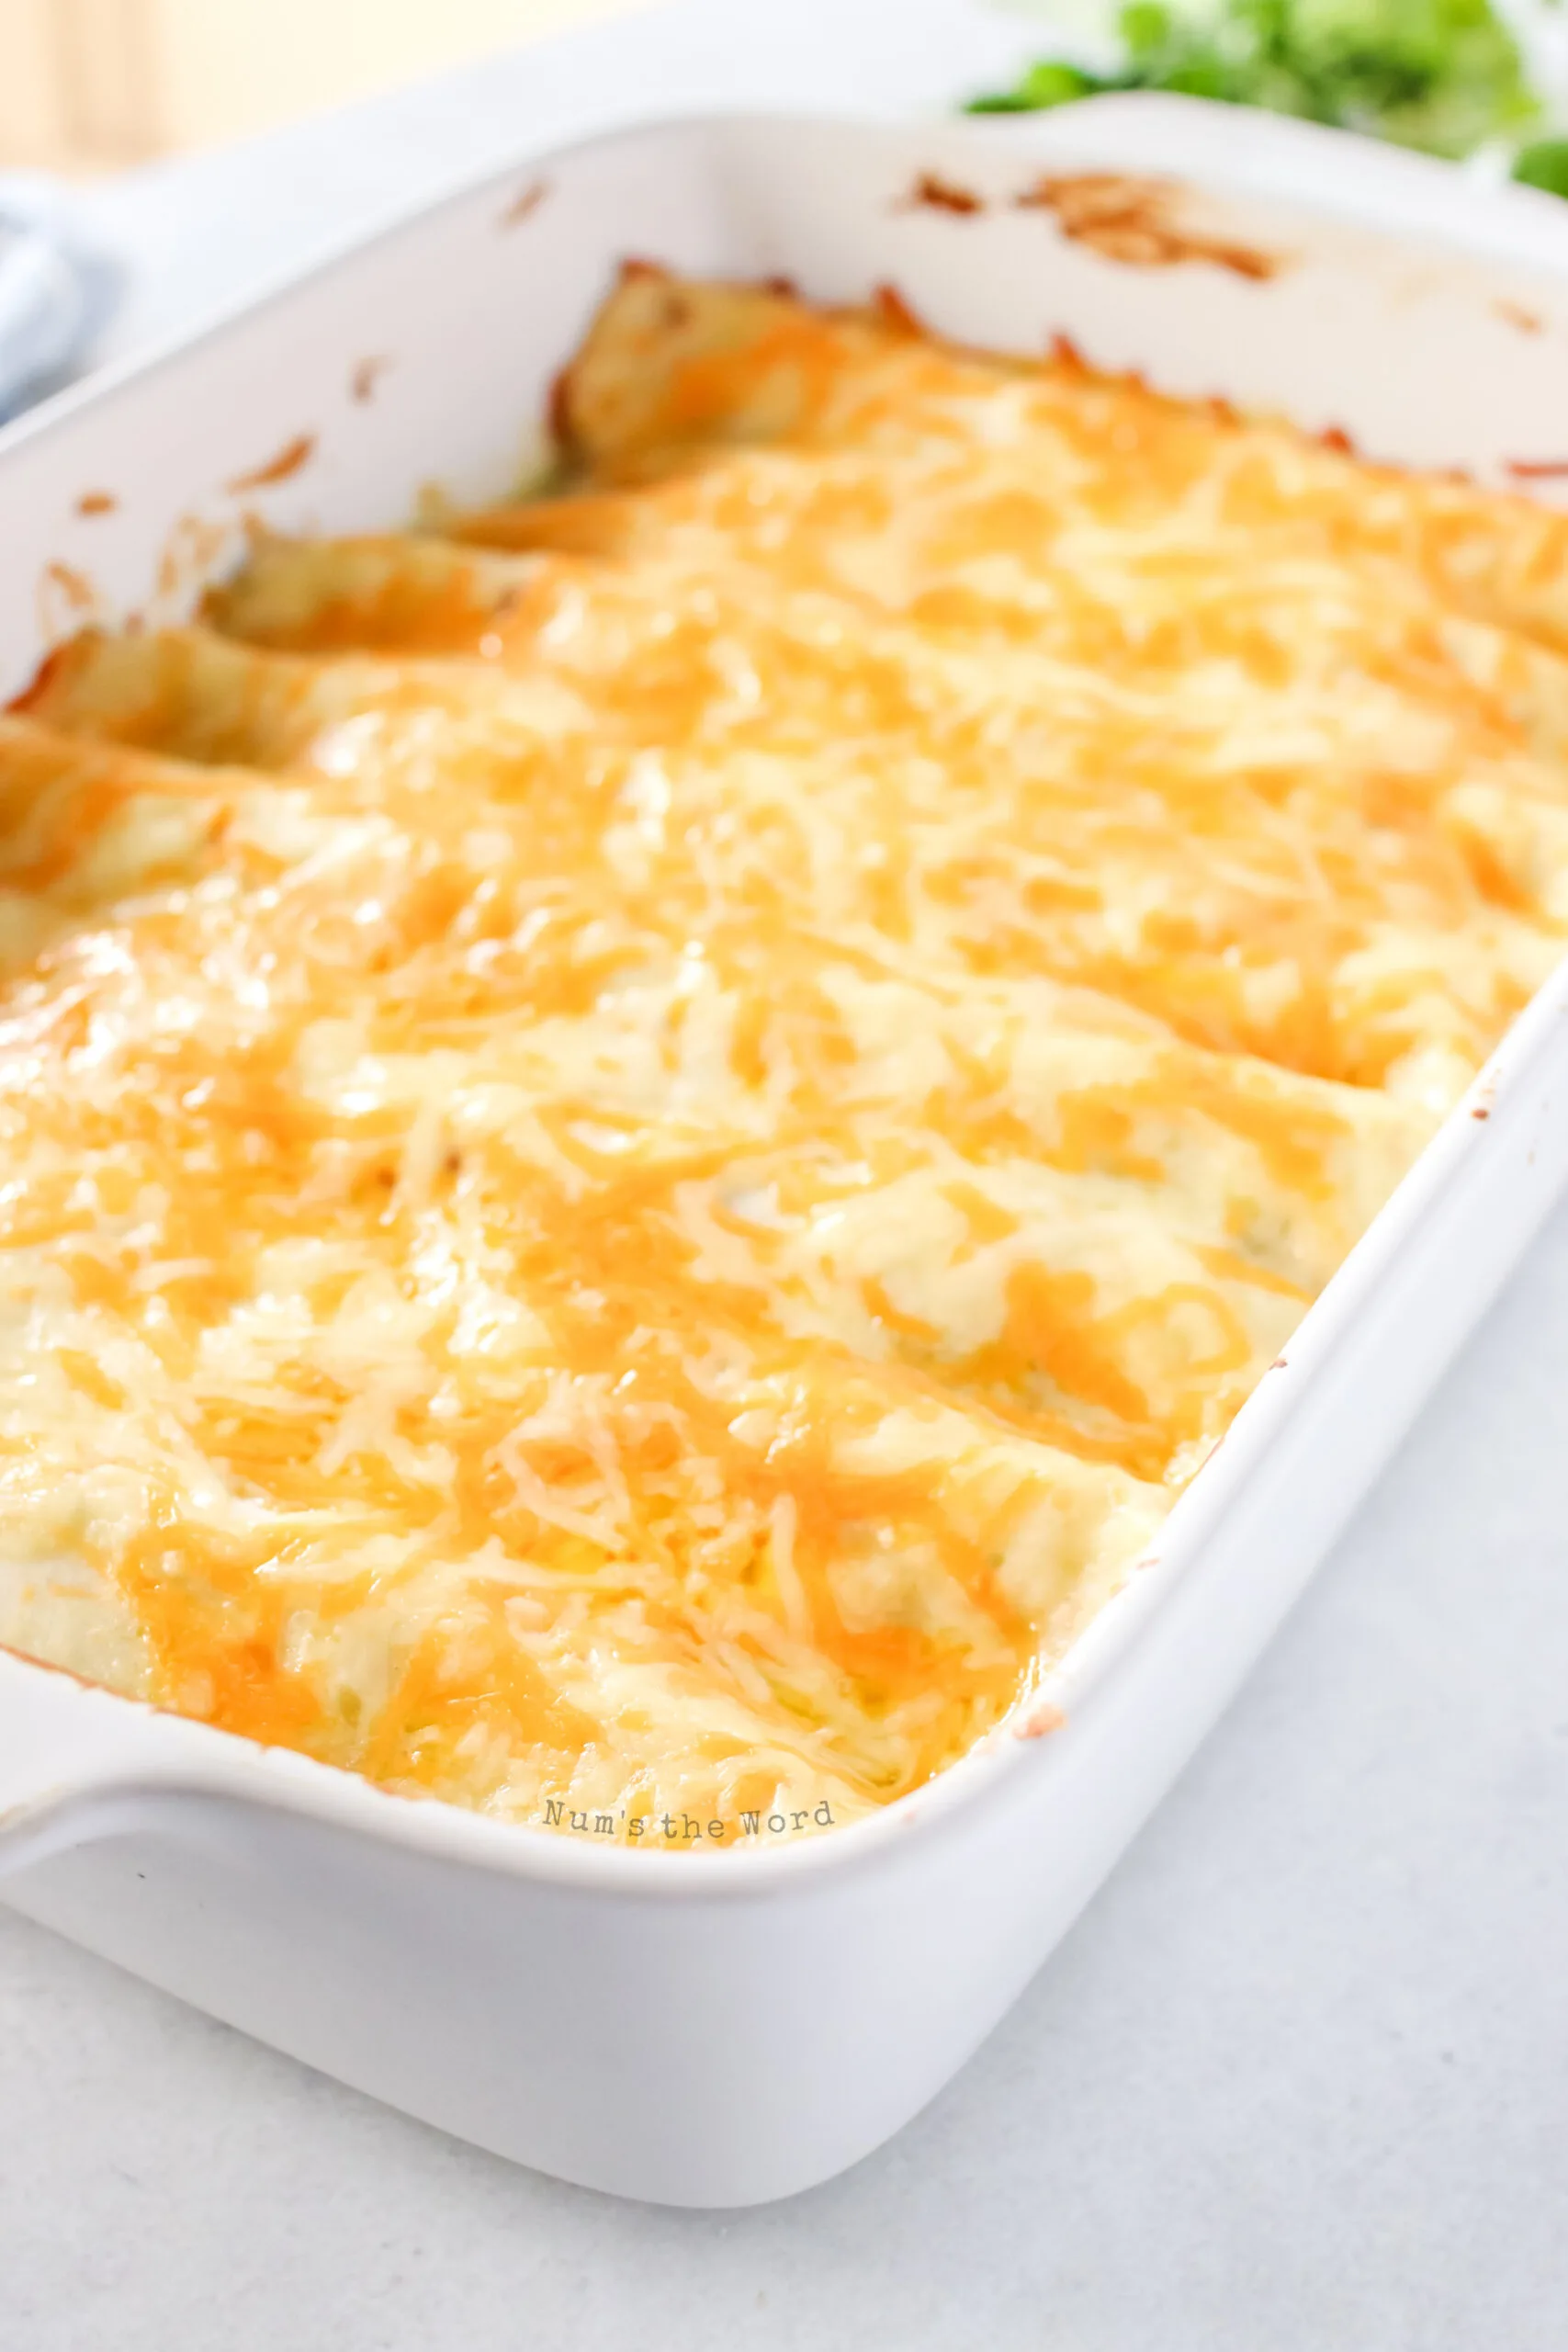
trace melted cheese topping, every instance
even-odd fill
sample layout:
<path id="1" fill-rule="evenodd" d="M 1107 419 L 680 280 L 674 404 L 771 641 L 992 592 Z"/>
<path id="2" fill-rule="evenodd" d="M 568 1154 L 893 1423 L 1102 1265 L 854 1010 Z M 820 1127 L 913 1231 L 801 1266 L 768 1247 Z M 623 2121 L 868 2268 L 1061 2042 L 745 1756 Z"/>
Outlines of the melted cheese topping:
<path id="1" fill-rule="evenodd" d="M 188 630 L 76 640 L 0 726 L 0 1638 L 179 1710 L 422 1793 L 617 1838 L 708 1843 L 849 1818 L 917 1786 L 1001 1719 L 1118 1585 L 1314 1297 L 1560 950 L 1568 904 L 1568 524 L 1527 503 L 1369 469 L 1295 436 L 1089 374 L 951 350 L 886 321 L 628 272 L 561 388 L 572 491 L 449 524 L 443 537 L 264 544 Z"/>

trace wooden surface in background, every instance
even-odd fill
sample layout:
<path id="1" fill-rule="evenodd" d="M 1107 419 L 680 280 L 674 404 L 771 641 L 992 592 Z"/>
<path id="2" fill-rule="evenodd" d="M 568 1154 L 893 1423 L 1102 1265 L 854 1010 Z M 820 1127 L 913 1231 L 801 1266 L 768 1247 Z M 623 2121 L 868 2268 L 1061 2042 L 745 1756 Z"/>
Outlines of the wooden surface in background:
<path id="1" fill-rule="evenodd" d="M 0 166 L 40 167 L 84 175 L 119 169 L 153 156 L 231 140 L 626 6 L 637 0 L 0 0 Z"/>
<path id="2" fill-rule="evenodd" d="M 120 168 L 158 151 L 164 142 L 154 58 L 155 0 L 0 0 L 0 164 L 84 170 Z"/>

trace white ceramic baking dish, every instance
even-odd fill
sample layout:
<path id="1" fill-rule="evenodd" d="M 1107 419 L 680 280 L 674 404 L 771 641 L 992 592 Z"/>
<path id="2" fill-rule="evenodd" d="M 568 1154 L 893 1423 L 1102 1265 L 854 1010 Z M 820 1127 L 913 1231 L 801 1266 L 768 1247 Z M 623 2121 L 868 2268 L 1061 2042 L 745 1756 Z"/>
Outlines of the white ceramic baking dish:
<path id="1" fill-rule="evenodd" d="M 220 2017 L 450 2132 L 570 2179 L 635 2197 L 707 2206 L 767 2200 L 822 2179 L 876 2146 L 944 2085 L 1040 1965 L 1217 1714 L 1551 1204 L 1568 1163 L 1568 985 L 1540 998 L 1315 1308 L 1171 1519 L 1160 1547 L 1085 1636 L 1043 1695 L 1062 1713 L 1009 1724 L 940 1781 L 857 1826 L 771 1849 L 701 1856 L 613 1849 L 391 1796 L 305 1759 L 163 1714 L 0 1653 L 0 1873 L 14 1905 Z M 180 608 L 230 556 L 243 510 L 292 528 L 397 524 L 433 472 L 458 496 L 494 495 L 516 478 L 549 381 L 621 256 L 636 252 L 703 272 L 789 276 L 813 297 L 860 298 L 886 280 L 945 331 L 1026 351 L 1064 332 L 1094 360 L 1349 432 L 1371 453 L 1507 479 L 1509 465 L 1568 458 L 1568 209 L 1337 136 L 1183 101 L 1121 98 L 1022 123 L 885 127 L 749 120 L 650 127 L 528 164 L 407 222 L 180 348 L 76 394 L 0 438 L 0 687 L 19 687 L 50 639 L 93 609 Z M 1202 262 L 1135 268 L 1097 256 L 1010 199 L 1045 166 L 1174 175 L 1189 214 L 1281 263 L 1266 280 Z M 986 198 L 979 212 L 905 201 L 923 172 Z"/>

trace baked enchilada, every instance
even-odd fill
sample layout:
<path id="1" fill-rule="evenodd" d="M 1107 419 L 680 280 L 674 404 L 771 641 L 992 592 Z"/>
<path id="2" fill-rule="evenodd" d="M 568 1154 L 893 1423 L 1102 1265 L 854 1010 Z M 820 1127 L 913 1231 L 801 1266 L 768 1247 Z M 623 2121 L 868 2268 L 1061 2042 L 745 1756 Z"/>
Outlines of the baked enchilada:
<path id="1" fill-rule="evenodd" d="M 0 1641 L 123 1690 L 418 1793 L 631 1844 L 714 1846 L 846 1821 L 914 1789 L 1007 1718 L 1156 1541 L 1162 1521 L 1332 1272 L 1560 954 L 1568 903 L 1568 521 L 1525 501 L 1361 466 L 1347 450 L 1092 373 L 1067 350 L 1029 365 L 942 345 L 892 302 L 862 315 L 629 269 L 560 381 L 556 489 L 414 534 L 309 543 L 264 537 L 188 628 L 77 638 L 0 725 Z"/>

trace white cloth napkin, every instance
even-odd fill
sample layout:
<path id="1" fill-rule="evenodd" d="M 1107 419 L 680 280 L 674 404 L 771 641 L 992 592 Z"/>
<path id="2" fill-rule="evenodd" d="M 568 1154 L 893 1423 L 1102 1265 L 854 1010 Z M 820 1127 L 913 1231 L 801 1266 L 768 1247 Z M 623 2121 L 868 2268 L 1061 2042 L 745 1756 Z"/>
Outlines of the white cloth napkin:
<path id="1" fill-rule="evenodd" d="M 81 354 L 111 309 L 118 290 L 118 270 L 87 232 L 70 190 L 42 174 L 0 174 L 0 423 L 12 415 L 57 379 Z"/>

